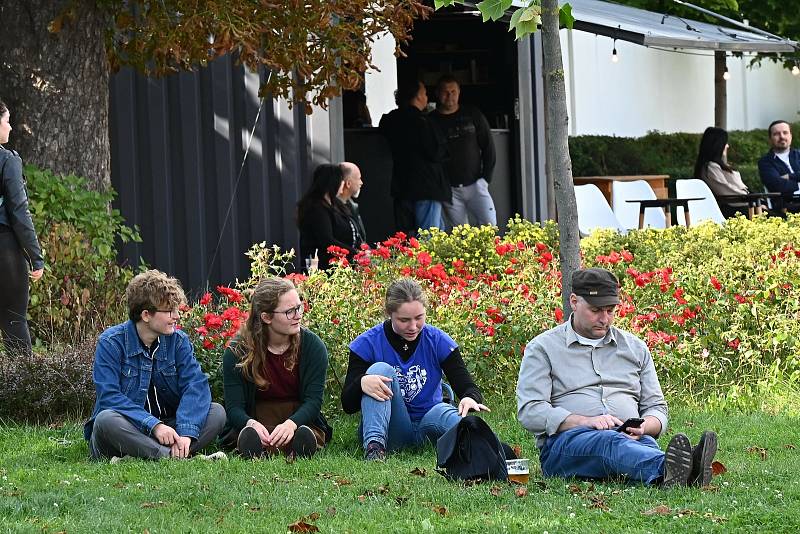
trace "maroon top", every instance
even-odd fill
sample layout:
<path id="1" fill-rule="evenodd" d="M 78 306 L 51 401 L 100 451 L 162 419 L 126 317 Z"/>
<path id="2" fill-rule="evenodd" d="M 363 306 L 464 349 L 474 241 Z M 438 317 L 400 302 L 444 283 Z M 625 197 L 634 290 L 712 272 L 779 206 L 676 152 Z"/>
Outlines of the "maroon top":
<path id="1" fill-rule="evenodd" d="M 269 380 L 270 384 L 267 390 L 256 389 L 256 399 L 260 401 L 299 401 L 299 361 L 290 372 L 284 366 L 284 356 L 275 354 L 268 350 L 264 365 L 265 373 Z"/>

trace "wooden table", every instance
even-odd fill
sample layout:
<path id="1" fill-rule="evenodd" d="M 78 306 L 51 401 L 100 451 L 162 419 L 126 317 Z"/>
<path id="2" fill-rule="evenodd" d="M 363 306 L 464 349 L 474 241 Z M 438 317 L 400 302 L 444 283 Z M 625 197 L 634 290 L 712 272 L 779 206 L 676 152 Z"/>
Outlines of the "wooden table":
<path id="1" fill-rule="evenodd" d="M 784 194 L 777 192 L 755 192 L 754 193 L 727 195 L 719 195 L 715 197 L 718 201 L 722 201 L 727 204 L 735 203 L 739 202 L 748 204 L 748 219 L 753 219 L 754 215 L 760 215 L 762 212 L 762 200 L 766 200 L 772 198 L 780 198 Z"/>
<path id="2" fill-rule="evenodd" d="M 693 201 L 702 200 L 702 198 L 660 198 L 656 199 L 627 200 L 628 203 L 639 203 L 639 229 L 644 229 L 645 210 L 648 208 L 662 208 L 665 214 L 665 223 L 667 228 L 672 227 L 671 216 L 671 208 L 674 206 L 682 206 L 684 211 L 684 219 L 687 229 L 690 225 L 690 216 L 688 202 Z"/>
<path id="3" fill-rule="evenodd" d="M 632 181 L 643 180 L 648 183 L 655 193 L 657 198 L 668 198 L 668 191 L 666 182 L 669 178 L 669 175 L 630 175 L 628 176 L 595 176 L 573 177 L 574 185 L 594 184 L 602 191 L 610 206 L 612 204 L 612 183 L 615 181 L 628 182 Z"/>

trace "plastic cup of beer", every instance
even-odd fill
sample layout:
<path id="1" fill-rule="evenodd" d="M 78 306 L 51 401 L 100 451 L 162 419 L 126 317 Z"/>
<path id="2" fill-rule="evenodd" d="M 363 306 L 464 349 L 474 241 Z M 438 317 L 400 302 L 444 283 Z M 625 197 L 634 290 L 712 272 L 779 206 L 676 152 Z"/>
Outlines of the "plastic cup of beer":
<path id="1" fill-rule="evenodd" d="M 515 459 L 506 461 L 508 474 L 508 480 L 515 483 L 523 484 L 527 484 L 529 480 L 529 460 L 525 458 L 526 459 Z"/>

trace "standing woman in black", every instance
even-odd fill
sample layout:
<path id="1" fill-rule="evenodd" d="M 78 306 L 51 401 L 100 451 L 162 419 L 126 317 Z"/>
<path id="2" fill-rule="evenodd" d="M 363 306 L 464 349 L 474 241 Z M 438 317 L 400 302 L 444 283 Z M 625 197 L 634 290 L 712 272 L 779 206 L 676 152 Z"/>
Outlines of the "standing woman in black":
<path id="1" fill-rule="evenodd" d="M 39 280 L 43 273 L 44 262 L 28 206 L 28 200 L 22 168 L 22 160 L 16 152 L 5 149 L 2 145 L 8 142 L 11 129 L 9 108 L 0 100 L 0 323 L 5 351 L 10 354 L 20 351 L 26 354 L 32 353 L 31 340 L 26 317 L 29 298 L 29 279 Z"/>
<path id="2" fill-rule="evenodd" d="M 344 181 L 344 173 L 341 165 L 321 164 L 314 171 L 311 186 L 298 203 L 297 221 L 300 232 L 300 241 L 301 257 L 305 259 L 316 255 L 319 261 L 318 265 L 320 269 L 328 269 L 331 256 L 327 250 L 332 244 L 348 251 L 348 257 L 355 253 L 363 242 L 363 237 L 350 216 L 349 210 L 337 196 L 342 192 Z"/>

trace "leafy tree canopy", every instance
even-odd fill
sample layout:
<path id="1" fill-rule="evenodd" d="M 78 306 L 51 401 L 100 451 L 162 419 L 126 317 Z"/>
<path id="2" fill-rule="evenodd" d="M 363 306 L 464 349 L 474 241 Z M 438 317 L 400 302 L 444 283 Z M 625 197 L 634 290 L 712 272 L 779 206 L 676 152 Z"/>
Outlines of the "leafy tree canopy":
<path id="1" fill-rule="evenodd" d="M 535 33 L 542 22 L 542 9 L 541 0 L 528 0 L 527 5 L 514 9 L 509 22 L 509 31 L 515 31 L 515 38 L 520 39 L 527 35 Z M 483 0 L 476 5 L 482 14 L 483 22 L 500 20 L 512 7 L 514 0 Z M 574 21 L 569 4 L 565 4 L 559 8 L 559 20 L 562 27 L 572 28 Z M 463 3 L 459 0 L 434 0 L 435 9 Z"/>
<path id="2" fill-rule="evenodd" d="M 265 66 L 271 73 L 260 93 L 303 103 L 310 114 L 312 104 L 325 106 L 328 99 L 339 94 L 341 90 L 359 88 L 365 70 L 372 66 L 369 43 L 382 33 L 390 32 L 400 45 L 408 41 L 414 18 L 426 18 L 431 10 L 415 0 L 127 0 L 96 0 L 108 16 L 107 47 L 112 68 L 130 65 L 148 75 L 162 75 L 181 70 L 190 70 L 226 53 L 234 53 L 238 60 L 253 71 Z M 80 0 L 75 0 L 50 24 L 50 31 L 55 33 L 77 16 Z"/>

